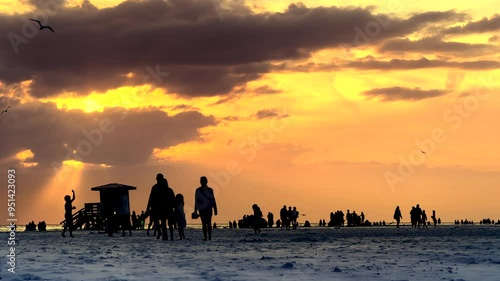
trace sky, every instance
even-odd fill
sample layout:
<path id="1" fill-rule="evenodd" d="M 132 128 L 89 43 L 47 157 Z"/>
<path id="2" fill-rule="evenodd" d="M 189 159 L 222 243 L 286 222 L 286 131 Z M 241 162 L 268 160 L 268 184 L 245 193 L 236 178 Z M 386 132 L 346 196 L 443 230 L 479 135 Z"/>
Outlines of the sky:
<path id="1" fill-rule="evenodd" d="M 4 183 L 0 200 L 7 203 L 8 170 L 15 169 L 15 216 L 20 224 L 42 221 L 58 223 L 64 219 L 64 196 L 75 189 L 77 211 L 86 203 L 99 201 L 99 194 L 90 188 L 115 182 L 138 187 L 130 193 L 132 211 L 144 210 L 157 173 L 163 173 L 174 192 L 184 194 L 186 214 L 192 212 L 200 176 L 207 176 L 216 196 L 219 213 L 213 220 L 222 224 L 252 213 L 251 205 L 257 203 L 265 214 L 273 212 L 276 218 L 282 205 L 296 206 L 305 221 L 317 222 L 337 210 L 363 212 L 367 220 L 391 222 L 395 207 L 400 205 L 405 221 L 412 206 L 418 204 L 431 215 L 433 209 L 443 221 L 499 219 L 500 150 L 495 148 L 500 135 L 497 122 L 500 117 L 500 51 L 500 17 L 495 9 L 499 1 L 483 1 L 483 6 L 467 1 L 367 1 L 167 0 L 120 1 L 2 0 L 0 8 L 0 109 L 9 109 L 0 116 L 0 167 Z M 39 30 L 32 17 L 55 30 Z M 8 219 L 7 206 L 0 208 L 0 217 Z"/>

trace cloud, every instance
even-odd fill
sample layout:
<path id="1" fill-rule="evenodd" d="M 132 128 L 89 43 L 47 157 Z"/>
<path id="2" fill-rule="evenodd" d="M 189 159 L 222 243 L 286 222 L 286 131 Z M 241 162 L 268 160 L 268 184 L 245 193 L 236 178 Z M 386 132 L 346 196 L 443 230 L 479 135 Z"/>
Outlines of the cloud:
<path id="1" fill-rule="evenodd" d="M 260 110 L 252 116 L 257 119 L 264 119 L 276 117 L 282 119 L 280 118 L 285 118 L 290 116 L 287 114 L 282 113 L 280 110 L 276 109 L 263 109 L 265 110 Z"/>
<path id="2" fill-rule="evenodd" d="M 488 54 L 494 54 L 498 52 L 499 48 L 493 45 L 485 44 L 474 44 L 458 42 L 450 42 L 442 41 L 442 39 L 437 37 L 427 37 L 419 40 L 401 39 L 392 39 L 383 43 L 379 49 L 380 52 L 398 52 L 403 53 L 412 52 L 427 53 L 431 52 L 448 53 L 454 54 L 460 57 L 465 56 L 480 56 Z"/>
<path id="3" fill-rule="evenodd" d="M 271 87 L 267 85 L 266 85 L 259 87 L 254 90 L 254 93 L 259 94 L 275 94 L 282 93 L 283 91 L 278 89 L 274 89 Z"/>
<path id="4" fill-rule="evenodd" d="M 488 41 L 489 43 L 500 42 L 500 36 L 494 36 L 490 37 Z"/>
<path id="5" fill-rule="evenodd" d="M 376 44 L 390 38 L 406 36 L 428 25 L 460 19 L 465 15 L 451 11 L 441 12 L 427 12 L 414 15 L 407 19 L 381 14 L 375 14 L 368 8 L 340 7 L 323 7 L 309 8 L 303 5 L 291 4 L 285 11 L 277 13 L 254 13 L 240 1 L 223 7 L 224 18 L 222 22 L 215 11 L 212 1 L 182 0 L 159 1 L 154 0 L 126 1 L 114 7 L 97 10 L 89 1 L 84 1 L 81 7 L 63 7 L 53 16 L 47 17 L 47 22 L 56 30 L 55 34 L 37 30 L 27 15 L 0 15 L 0 33 L 9 35 L 7 39 L 0 42 L 0 80 L 9 84 L 32 80 L 31 95 L 37 97 L 55 96 L 64 90 L 83 96 L 93 91 L 104 91 L 122 86 L 150 83 L 174 93 L 190 97 L 224 95 L 272 70 L 271 64 L 275 62 L 308 58 L 313 51 L 342 46 L 355 46 L 359 44 Z M 362 42 L 356 42 L 356 27 L 364 32 L 368 23 L 380 24 L 380 33 Z M 15 54 L 12 42 L 12 33 L 21 36 L 29 28 L 33 34 L 16 45 L 20 53 Z M 149 69 L 157 67 L 169 76 L 157 80 Z M 127 78 L 128 72 L 137 75 Z"/>
<path id="6" fill-rule="evenodd" d="M 478 21 L 470 21 L 465 25 L 461 26 L 457 26 L 449 28 L 443 31 L 443 34 L 468 34 L 475 33 L 498 32 L 500 29 L 500 15 L 496 14 L 489 19 L 486 17 Z"/>
<path id="7" fill-rule="evenodd" d="M 379 50 L 382 52 L 417 52 L 426 53 L 430 52 L 453 53 L 462 56 L 478 56 L 488 54 L 493 54 L 498 52 L 498 47 L 487 44 L 473 44 L 458 42 L 450 42 L 442 41 L 442 39 L 437 37 L 429 37 L 413 41 L 409 39 L 392 39 L 383 43 Z"/>
<path id="8" fill-rule="evenodd" d="M 29 149 L 34 153 L 33 161 L 42 166 L 50 166 L 66 160 L 77 160 L 85 163 L 115 165 L 141 164 L 148 160 L 152 153 L 154 148 L 166 148 L 185 142 L 202 140 L 198 129 L 217 124 L 214 116 L 205 116 L 196 111 L 189 111 L 170 116 L 164 112 L 156 109 L 151 109 L 147 111 L 135 110 L 126 110 L 122 108 L 106 108 L 102 113 L 96 112 L 88 114 L 78 110 L 59 110 L 53 103 L 27 103 L 21 105 L 17 105 L 0 119 L 2 134 L 10 136 L 3 140 L 0 149 L 0 159 L 8 158 L 14 154 Z M 78 152 L 72 155 L 73 150 Z"/>
<path id="9" fill-rule="evenodd" d="M 446 94 L 449 91 L 443 90 L 434 89 L 428 90 L 422 90 L 418 87 L 413 89 L 409 88 L 399 87 L 390 87 L 388 88 L 378 88 L 372 89 L 368 91 L 363 92 L 362 94 L 368 97 L 375 98 L 379 98 L 383 101 L 411 100 L 419 100 L 441 96 Z"/>
<path id="10" fill-rule="evenodd" d="M 453 68 L 471 70 L 477 70 L 496 69 L 500 68 L 500 62 L 488 60 L 468 61 L 462 62 L 439 60 L 430 60 L 426 58 L 422 58 L 418 60 L 393 59 L 389 61 L 370 60 L 362 61 L 356 61 L 350 62 L 341 66 L 344 67 L 362 69 L 370 69 L 391 70 L 402 69 L 407 70 L 425 68 Z"/>

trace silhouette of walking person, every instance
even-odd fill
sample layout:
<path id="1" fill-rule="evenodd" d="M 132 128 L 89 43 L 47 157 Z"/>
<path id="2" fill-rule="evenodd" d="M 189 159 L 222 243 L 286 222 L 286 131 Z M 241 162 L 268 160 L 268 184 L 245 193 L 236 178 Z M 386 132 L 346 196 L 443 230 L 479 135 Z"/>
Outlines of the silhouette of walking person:
<path id="1" fill-rule="evenodd" d="M 173 190 L 168 187 L 168 182 L 160 172 L 156 177 L 157 183 L 152 187 L 148 203 L 146 212 L 150 211 L 151 220 L 153 221 L 154 227 L 157 232 L 156 240 L 162 237 L 163 240 L 168 240 L 166 224 L 168 219 L 171 240 L 173 240 L 173 216 L 175 200 L 175 196 Z"/>
<path id="2" fill-rule="evenodd" d="M 196 189 L 195 194 L 195 204 L 194 208 L 193 217 L 197 217 L 199 212 L 199 216 L 201 219 L 204 238 L 203 240 L 211 240 L 212 228 L 211 222 L 212 220 L 212 215 L 217 216 L 218 212 L 215 198 L 213 189 L 208 186 L 208 180 L 204 175 L 200 179 L 201 186 Z"/>
<path id="3" fill-rule="evenodd" d="M 436 212 L 434 209 L 431 217 L 431 218 L 433 221 L 434 227 L 438 226 L 437 225 Z"/>
<path id="4" fill-rule="evenodd" d="M 75 193 L 73 189 L 72 192 L 73 196 L 72 198 L 68 195 L 67 194 L 64 198 L 65 202 L 65 222 L 62 234 L 62 237 L 65 237 L 65 233 L 68 228 L 70 235 L 70 237 L 74 237 L 72 234 L 73 223 L 72 210 L 77 208 L 73 206 L 72 207 L 72 203 L 75 199 Z"/>
<path id="5" fill-rule="evenodd" d="M 182 194 L 177 194 L 175 198 L 176 200 L 175 216 L 177 224 L 180 240 L 181 240 L 185 239 L 184 230 L 186 226 L 186 221 L 184 209 L 184 198 Z"/>
<path id="6" fill-rule="evenodd" d="M 425 211 L 426 210 L 422 210 L 421 217 L 421 222 L 423 226 L 423 227 L 428 228 L 427 225 L 427 215 Z"/>
<path id="7" fill-rule="evenodd" d="M 402 216 L 399 206 L 397 206 L 394 214 L 394 219 L 395 219 L 397 224 L 397 228 L 399 228 L 400 222 L 400 221 L 402 218 Z"/>
<path id="8" fill-rule="evenodd" d="M 253 204 L 252 207 L 254 213 L 253 216 L 252 226 L 253 226 L 255 234 L 259 234 L 261 233 L 260 224 L 262 220 L 263 216 L 262 212 L 257 204 Z"/>

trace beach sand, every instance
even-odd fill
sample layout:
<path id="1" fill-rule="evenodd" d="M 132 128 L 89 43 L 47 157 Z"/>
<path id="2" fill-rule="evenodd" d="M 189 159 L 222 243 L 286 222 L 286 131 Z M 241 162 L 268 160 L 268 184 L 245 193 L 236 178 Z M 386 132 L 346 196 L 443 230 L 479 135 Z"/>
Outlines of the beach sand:
<path id="1" fill-rule="evenodd" d="M 7 272 L 8 266 L 4 261 L 0 271 L 1 280 L 306 280 L 496 280 L 500 280 L 500 226 L 442 226 L 437 228 L 421 229 L 386 227 L 340 228 L 300 228 L 296 230 L 264 229 L 260 235 L 254 235 L 252 229 L 214 229 L 213 241 L 202 241 L 201 229 L 186 229 L 187 240 L 165 241 L 155 239 L 144 231 L 133 231 L 133 237 L 121 237 L 121 233 L 112 237 L 93 231 L 74 231 L 75 238 L 62 238 L 59 231 L 37 232 L 16 232 L 16 273 Z M 10 233 L 1 233 L 6 242 Z"/>

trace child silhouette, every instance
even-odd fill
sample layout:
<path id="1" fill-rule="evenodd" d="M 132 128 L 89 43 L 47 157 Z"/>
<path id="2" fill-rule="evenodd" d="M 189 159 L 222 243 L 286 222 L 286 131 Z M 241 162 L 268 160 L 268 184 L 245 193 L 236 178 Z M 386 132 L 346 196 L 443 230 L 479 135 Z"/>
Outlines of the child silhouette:
<path id="1" fill-rule="evenodd" d="M 64 228 L 62 233 L 62 237 L 66 237 L 65 236 L 66 229 L 69 229 L 70 237 L 74 237 L 72 234 L 73 223 L 72 212 L 73 209 L 76 209 L 76 207 L 72 206 L 72 203 L 75 199 L 75 193 L 73 189 L 72 191 L 73 195 L 72 199 L 68 194 L 64 198 L 66 202 L 65 205 L 65 221 Z"/>
<path id="2" fill-rule="evenodd" d="M 185 239 L 184 230 L 186 226 L 186 221 L 184 209 L 184 198 L 182 194 L 177 194 L 175 198 L 176 200 L 175 214 L 175 218 L 177 223 L 180 240 Z"/>

